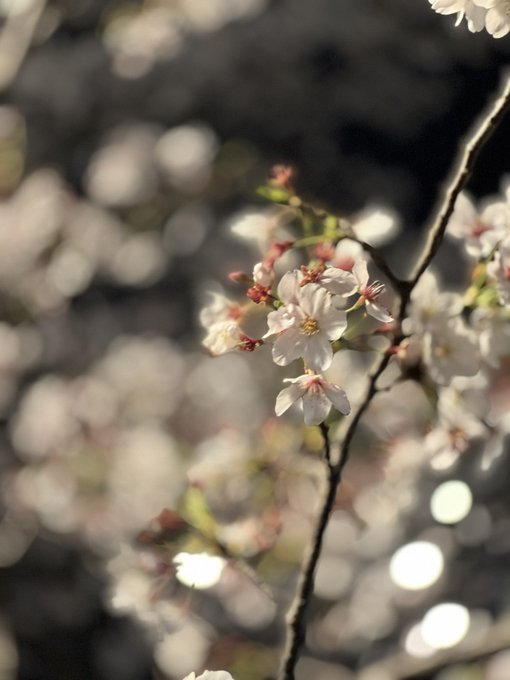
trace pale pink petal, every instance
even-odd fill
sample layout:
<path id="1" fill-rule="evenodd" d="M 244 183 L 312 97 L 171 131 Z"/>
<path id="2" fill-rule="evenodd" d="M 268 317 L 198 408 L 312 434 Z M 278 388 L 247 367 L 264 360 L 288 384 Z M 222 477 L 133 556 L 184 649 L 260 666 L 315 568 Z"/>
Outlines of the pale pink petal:
<path id="1" fill-rule="evenodd" d="M 374 318 L 384 323 L 388 323 L 393 321 L 393 317 L 389 313 L 384 307 L 375 301 L 366 301 L 365 306 L 368 314 Z"/>
<path id="2" fill-rule="evenodd" d="M 273 360 L 279 365 L 285 366 L 303 355 L 304 343 L 306 337 L 299 333 L 299 329 L 291 328 L 281 335 L 277 337 L 274 343 L 272 352 Z"/>
<path id="3" fill-rule="evenodd" d="M 354 276 L 348 271 L 333 267 L 327 267 L 321 278 L 321 283 L 330 293 L 344 297 L 348 297 L 356 291 L 357 287 L 357 282 Z"/>
<path id="4" fill-rule="evenodd" d="M 347 316 L 344 311 L 331 308 L 328 313 L 321 317 L 319 321 L 321 332 L 327 336 L 329 340 L 336 340 L 341 337 L 341 336 L 347 327 Z"/>
<path id="5" fill-rule="evenodd" d="M 330 412 L 331 406 L 331 402 L 330 401 L 321 388 L 308 390 L 303 397 L 303 406 L 304 420 L 306 425 L 318 425 L 324 421 Z"/>
<path id="6" fill-rule="evenodd" d="M 301 290 L 299 301 L 300 306 L 306 315 L 313 319 L 318 319 L 323 309 L 329 307 L 331 303 L 329 294 L 323 287 L 313 283 L 311 283 L 304 286 Z"/>
<path id="7" fill-rule="evenodd" d="M 351 409 L 349 401 L 346 394 L 343 389 L 336 385 L 331 384 L 324 381 L 322 385 L 324 392 L 335 408 L 344 415 L 348 415 Z"/>
<path id="8" fill-rule="evenodd" d="M 280 333 L 288 329 L 297 324 L 298 319 L 295 313 L 296 311 L 293 305 L 289 305 L 268 313 L 267 321 L 269 330 L 263 337 L 264 339 L 271 335 Z"/>
<path id="9" fill-rule="evenodd" d="M 277 290 L 278 296 L 285 304 L 296 303 L 298 300 L 301 289 L 299 285 L 299 282 L 301 278 L 300 272 L 294 270 L 285 274 L 280 281 Z"/>
<path id="10" fill-rule="evenodd" d="M 277 416 L 281 416 L 286 411 L 299 399 L 301 398 L 306 391 L 307 388 L 295 383 L 281 390 L 276 399 L 275 412 Z"/>
<path id="11" fill-rule="evenodd" d="M 363 288 L 367 286 L 369 278 L 368 269 L 367 264 L 365 260 L 360 259 L 356 261 L 353 267 L 352 272 L 356 279 L 358 283 L 358 288 Z"/>

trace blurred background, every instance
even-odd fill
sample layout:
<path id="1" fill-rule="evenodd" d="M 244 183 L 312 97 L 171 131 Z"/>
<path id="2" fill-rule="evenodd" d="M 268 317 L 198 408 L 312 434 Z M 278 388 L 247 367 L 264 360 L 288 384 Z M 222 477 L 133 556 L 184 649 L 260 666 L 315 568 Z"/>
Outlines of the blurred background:
<path id="1" fill-rule="evenodd" d="M 239 294 L 226 275 L 233 270 L 251 271 L 261 252 L 232 235 L 231 227 L 252 215 L 267 219 L 267 205 L 254 193 L 274 163 L 292 163 L 300 196 L 342 216 L 382 204 L 399 213 L 403 230 L 385 250 L 401 274 L 451 166 L 461 140 L 497 86 L 510 51 L 510 41 L 472 34 L 433 12 L 422 0 L 0 0 L 0 518 L 0 678 L 7 680 L 179 680 L 194 669 L 227 668 L 239 680 L 274 678 L 284 634 L 283 622 L 313 522 L 321 473 L 318 434 L 291 417 L 274 422 L 272 406 L 282 378 L 266 354 L 231 354 L 213 360 L 202 350 L 198 314 L 210 290 Z M 510 676 L 510 519 L 506 439 L 497 439 L 497 464 L 487 463 L 486 441 L 470 442 L 461 458 L 430 460 L 422 435 L 431 415 L 418 387 L 405 383 L 398 414 L 388 415 L 395 401 L 375 403 L 352 460 L 333 515 L 319 569 L 299 678 L 383 680 L 507 680 Z M 481 156 L 469 187 L 475 197 L 495 193 L 508 168 L 510 122 L 505 120 Z M 204 534 L 210 525 L 229 553 L 196 565 L 184 556 L 176 574 L 171 558 L 182 551 L 212 553 Z M 354 396 L 368 364 L 355 355 L 334 366 Z M 447 243 L 439 258 L 450 277 L 464 270 L 462 256 Z M 501 415 L 505 410 L 505 382 L 492 395 Z M 180 519 L 182 513 L 202 529 L 196 533 Z"/>

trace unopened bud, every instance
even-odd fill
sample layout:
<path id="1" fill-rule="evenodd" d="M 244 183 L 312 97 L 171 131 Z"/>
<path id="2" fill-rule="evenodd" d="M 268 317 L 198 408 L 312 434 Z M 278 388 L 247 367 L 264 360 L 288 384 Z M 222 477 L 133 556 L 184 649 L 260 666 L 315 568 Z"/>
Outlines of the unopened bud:
<path id="1" fill-rule="evenodd" d="M 317 245 L 314 251 L 314 256 L 318 259 L 324 262 L 333 260 L 335 253 L 335 248 L 331 242 L 325 242 Z"/>
<path id="2" fill-rule="evenodd" d="M 253 279 L 255 283 L 265 288 L 270 288 L 274 281 L 275 275 L 273 269 L 263 262 L 260 262 L 255 265 L 253 272 Z"/>

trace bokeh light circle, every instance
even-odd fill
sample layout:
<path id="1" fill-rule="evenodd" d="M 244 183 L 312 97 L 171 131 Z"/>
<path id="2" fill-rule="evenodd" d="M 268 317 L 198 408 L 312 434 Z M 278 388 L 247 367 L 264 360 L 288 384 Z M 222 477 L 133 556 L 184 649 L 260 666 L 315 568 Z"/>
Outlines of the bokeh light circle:
<path id="1" fill-rule="evenodd" d="M 390 575 L 394 583 L 400 587 L 409 590 L 420 590 L 428 587 L 435 583 L 442 573 L 444 568 L 444 559 L 441 551 L 435 544 L 424 541 L 416 541 L 403 546 L 394 553 L 390 563 Z"/>
<path id="2" fill-rule="evenodd" d="M 469 513 L 471 509 L 473 501 L 472 494 L 468 486 L 465 482 L 458 480 L 450 480 L 438 486 L 432 495 L 430 503 L 430 507 L 432 515 L 436 521 L 445 524 L 454 524 L 463 520 Z"/>
<path id="3" fill-rule="evenodd" d="M 470 622 L 470 617 L 468 609 L 461 604 L 448 602 L 433 606 L 425 615 L 421 624 L 421 631 L 422 637 L 426 644 L 436 649 L 446 649 L 455 646 L 466 636 Z"/>

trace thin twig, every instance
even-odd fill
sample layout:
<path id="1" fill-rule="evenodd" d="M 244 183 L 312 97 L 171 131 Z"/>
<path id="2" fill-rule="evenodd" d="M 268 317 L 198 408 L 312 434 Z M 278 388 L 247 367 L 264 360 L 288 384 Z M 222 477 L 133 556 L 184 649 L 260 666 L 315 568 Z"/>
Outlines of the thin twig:
<path id="1" fill-rule="evenodd" d="M 319 425 L 323 439 L 324 443 L 324 458 L 328 466 L 328 468 L 331 467 L 331 444 L 329 436 L 329 427 L 324 422 Z"/>
<path id="2" fill-rule="evenodd" d="M 301 572 L 296 597 L 287 616 L 288 630 L 287 642 L 283 657 L 283 661 L 280 674 L 281 680 L 294 680 L 294 674 L 301 646 L 305 639 L 306 625 L 305 616 L 307 607 L 313 591 L 315 569 L 321 552 L 323 538 L 330 514 L 335 504 L 337 489 L 341 479 L 343 470 L 349 458 L 350 445 L 360 419 L 368 407 L 376 391 L 376 383 L 391 358 L 390 354 L 385 354 L 380 360 L 370 379 L 365 397 L 356 411 L 345 435 L 338 460 L 335 464 L 329 463 L 327 485 L 308 556 L 305 560 Z M 328 451 L 330 445 L 328 436 Z"/>
<path id="3" fill-rule="evenodd" d="M 325 457 L 328 475 L 325 489 L 308 555 L 303 564 L 295 598 L 287 617 L 287 640 L 279 676 L 280 680 L 294 680 L 296 667 L 301 648 L 305 640 L 306 626 L 306 611 L 313 592 L 315 570 L 320 556 L 324 533 L 336 499 L 337 489 L 350 455 L 350 447 L 360 421 L 377 392 L 377 381 L 389 363 L 392 354 L 386 353 L 379 361 L 370 377 L 365 395 L 353 416 L 344 437 L 337 462 L 331 462 L 331 446 L 328 430 L 321 428 L 325 443 Z M 430 235 L 419 256 L 410 280 L 403 281 L 394 276 L 389 267 L 382 270 L 400 294 L 400 305 L 397 328 L 401 326 L 404 319 L 411 294 L 423 273 L 429 266 L 440 246 L 457 197 L 472 172 L 476 158 L 502 119 L 510 104 L 510 76 L 506 76 L 500 89 L 489 109 L 469 137 L 450 181 L 439 209 L 430 229 Z M 401 342 L 402 337 L 398 331 L 393 343 Z"/>

